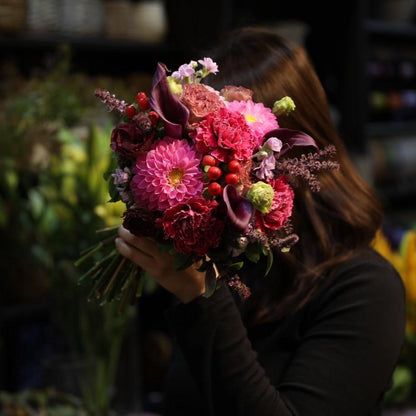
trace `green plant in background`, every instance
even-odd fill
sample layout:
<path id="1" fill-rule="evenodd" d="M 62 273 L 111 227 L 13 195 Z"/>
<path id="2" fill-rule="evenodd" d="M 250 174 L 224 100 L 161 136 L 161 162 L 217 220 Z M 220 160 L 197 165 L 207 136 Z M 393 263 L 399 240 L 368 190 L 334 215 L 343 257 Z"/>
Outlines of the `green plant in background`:
<path id="1" fill-rule="evenodd" d="M 416 229 L 414 225 L 404 232 L 398 247 L 394 249 L 387 236 L 380 231 L 373 242 L 374 248 L 391 262 L 400 274 L 406 291 L 406 333 L 404 345 L 399 358 L 399 362 L 394 372 L 392 386 L 385 396 L 385 404 L 389 406 L 403 406 L 410 402 L 413 403 L 416 397 L 416 287 Z"/>
<path id="2" fill-rule="evenodd" d="M 70 357 L 66 356 L 67 364 L 83 361 L 91 364 L 82 376 L 81 390 L 84 408 L 92 415 L 105 416 L 109 415 L 121 348 L 126 335 L 126 330 L 134 317 L 134 309 L 129 309 L 123 314 L 119 314 L 115 305 L 109 304 L 104 308 L 95 302 L 87 302 L 84 288 L 77 286 L 79 275 L 73 264 L 80 252 L 91 243 L 91 236 L 97 229 L 118 225 L 121 221 L 121 204 L 109 204 L 108 186 L 103 176 L 111 160 L 108 138 L 112 114 L 103 119 L 103 113 L 90 87 L 109 79 L 91 80 L 87 75 L 70 73 L 70 50 L 64 46 L 55 60 L 55 64 L 46 71 L 39 71 L 28 80 L 24 79 L 11 67 L 5 69 L 7 82 L 1 84 L 0 90 L 4 98 L 0 104 L 0 237 L 6 244 L 0 259 L 0 304 L 35 302 L 50 297 L 53 307 L 54 323 L 69 346 Z"/>
<path id="3" fill-rule="evenodd" d="M 109 127 L 102 128 L 93 124 L 86 132 L 85 137 L 79 132 L 62 128 L 59 137 L 62 142 L 61 155 L 51 158 L 49 171 L 39 188 L 40 200 L 44 200 L 44 206 L 39 210 L 42 214 L 41 224 L 48 238 L 48 247 L 62 247 L 62 253 L 58 256 L 54 253 L 54 262 L 57 273 L 54 278 L 54 288 L 55 317 L 59 326 L 68 340 L 72 353 L 71 360 L 93 363 L 85 373 L 80 373 L 80 384 L 85 406 L 91 414 L 99 416 L 109 414 L 112 396 L 110 389 L 114 386 L 121 346 L 129 322 L 133 317 L 131 309 L 125 314 L 119 314 L 116 305 L 108 305 L 104 308 L 94 302 L 87 302 L 85 290 L 77 285 L 78 274 L 73 265 L 73 261 L 85 245 L 85 232 L 120 224 L 122 205 L 117 211 L 117 204 L 106 204 L 109 198 L 107 187 L 103 175 L 111 162 L 108 141 Z"/>
<path id="4" fill-rule="evenodd" d="M 4 392 L 0 392 L 0 414 L 4 416 L 88 416 L 87 411 L 82 405 L 81 401 L 76 397 L 71 395 L 61 393 L 51 389 L 45 390 L 27 390 L 23 392 L 14 394 Z"/>

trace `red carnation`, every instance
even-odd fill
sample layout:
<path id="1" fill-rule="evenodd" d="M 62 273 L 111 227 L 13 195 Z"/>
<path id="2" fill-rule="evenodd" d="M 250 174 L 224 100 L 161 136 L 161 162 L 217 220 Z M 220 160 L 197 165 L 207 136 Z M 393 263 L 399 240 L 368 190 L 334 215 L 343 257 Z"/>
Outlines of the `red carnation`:
<path id="1" fill-rule="evenodd" d="M 282 175 L 268 183 L 274 188 L 274 195 L 272 205 L 270 210 L 267 214 L 262 214 L 256 210 L 256 227 L 266 234 L 270 234 L 270 232 L 277 230 L 284 226 L 292 214 L 294 195 L 294 193 L 288 182 L 286 177 Z"/>
<path id="2" fill-rule="evenodd" d="M 216 217 L 216 213 L 218 205 L 216 201 L 199 198 L 193 198 L 186 203 L 175 206 L 168 209 L 164 212 L 163 216 L 156 221 L 156 225 L 164 229 L 165 237 L 173 239 L 175 249 L 180 253 L 187 254 L 195 254 L 203 256 L 208 253 L 209 249 L 219 245 L 224 225 L 222 220 Z"/>
<path id="3" fill-rule="evenodd" d="M 225 162 L 232 159 L 245 160 L 250 159 L 256 146 L 256 141 L 243 115 L 239 113 L 229 111 L 225 107 L 216 112 L 208 115 L 198 126 L 195 132 L 192 136 L 195 141 L 197 149 L 203 154 L 210 153 L 221 161 Z"/>

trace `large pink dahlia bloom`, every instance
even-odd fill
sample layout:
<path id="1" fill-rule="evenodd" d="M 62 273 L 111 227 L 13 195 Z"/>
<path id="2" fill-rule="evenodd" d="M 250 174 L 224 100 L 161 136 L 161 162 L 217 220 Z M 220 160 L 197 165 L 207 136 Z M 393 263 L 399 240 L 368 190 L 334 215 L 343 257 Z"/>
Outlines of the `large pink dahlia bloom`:
<path id="1" fill-rule="evenodd" d="M 200 168 L 201 156 L 186 140 L 178 140 L 166 138 L 157 143 L 154 149 L 148 152 L 144 159 L 139 158 L 134 169 L 135 174 L 130 185 L 136 203 L 145 207 L 152 211 L 157 210 L 162 211 L 179 203 L 184 203 L 193 196 L 201 196 L 203 187 L 203 174 Z"/>

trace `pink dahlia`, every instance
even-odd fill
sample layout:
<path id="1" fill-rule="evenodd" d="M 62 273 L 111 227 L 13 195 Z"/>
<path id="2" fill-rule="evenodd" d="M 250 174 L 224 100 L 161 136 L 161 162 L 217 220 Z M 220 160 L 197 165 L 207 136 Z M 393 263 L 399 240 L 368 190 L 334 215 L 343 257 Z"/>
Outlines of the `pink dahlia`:
<path id="1" fill-rule="evenodd" d="M 227 106 L 228 110 L 237 112 L 243 114 L 249 126 L 252 130 L 257 141 L 257 145 L 261 145 L 263 137 L 266 133 L 279 127 L 276 117 L 272 112 L 270 108 L 265 107 L 263 103 L 254 103 L 252 100 L 240 101 L 233 101 L 228 103 Z"/>
<path id="2" fill-rule="evenodd" d="M 188 254 L 194 254 L 202 256 L 207 254 L 210 248 L 216 247 L 220 244 L 224 224 L 222 220 L 217 217 L 217 212 L 218 202 L 201 198 L 193 198 L 184 203 L 170 208 L 164 212 L 162 217 L 156 220 L 156 226 L 162 228 L 166 237 L 173 239 L 174 247 L 179 253 Z"/>
<path id="3" fill-rule="evenodd" d="M 256 140 L 243 115 L 237 112 L 233 112 L 224 107 L 213 113 L 208 114 L 206 118 L 200 122 L 196 129 L 192 134 L 194 140 L 198 151 L 203 154 L 210 153 L 219 160 L 225 162 L 232 159 L 245 160 L 251 159 L 254 149 L 258 147 Z"/>
<path id="4" fill-rule="evenodd" d="M 130 185 L 134 198 L 136 203 L 145 207 L 152 211 L 157 210 L 162 211 L 179 203 L 183 203 L 192 197 L 201 195 L 203 186 L 203 174 L 199 167 L 201 161 L 201 157 L 192 145 L 185 140 L 177 140 L 169 138 L 165 138 L 156 144 L 155 148 L 151 150 L 147 153 L 145 158 L 139 158 L 133 171 L 134 175 Z"/>
<path id="5" fill-rule="evenodd" d="M 274 191 L 274 195 L 272 205 L 270 211 L 264 215 L 256 210 L 256 227 L 263 232 L 267 234 L 279 229 L 285 225 L 292 214 L 293 207 L 294 193 L 288 182 L 286 176 L 280 175 L 279 177 L 269 182 Z"/>

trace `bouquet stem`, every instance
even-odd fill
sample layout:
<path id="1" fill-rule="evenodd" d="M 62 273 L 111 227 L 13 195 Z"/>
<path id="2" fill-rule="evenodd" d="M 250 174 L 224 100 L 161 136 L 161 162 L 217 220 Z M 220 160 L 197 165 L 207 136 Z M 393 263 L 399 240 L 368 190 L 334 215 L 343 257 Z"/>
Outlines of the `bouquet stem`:
<path id="1" fill-rule="evenodd" d="M 116 237 L 117 236 L 113 235 L 100 242 L 92 248 L 87 250 L 86 254 L 85 254 L 73 263 L 77 266 L 77 267 L 96 253 L 115 240 Z"/>

